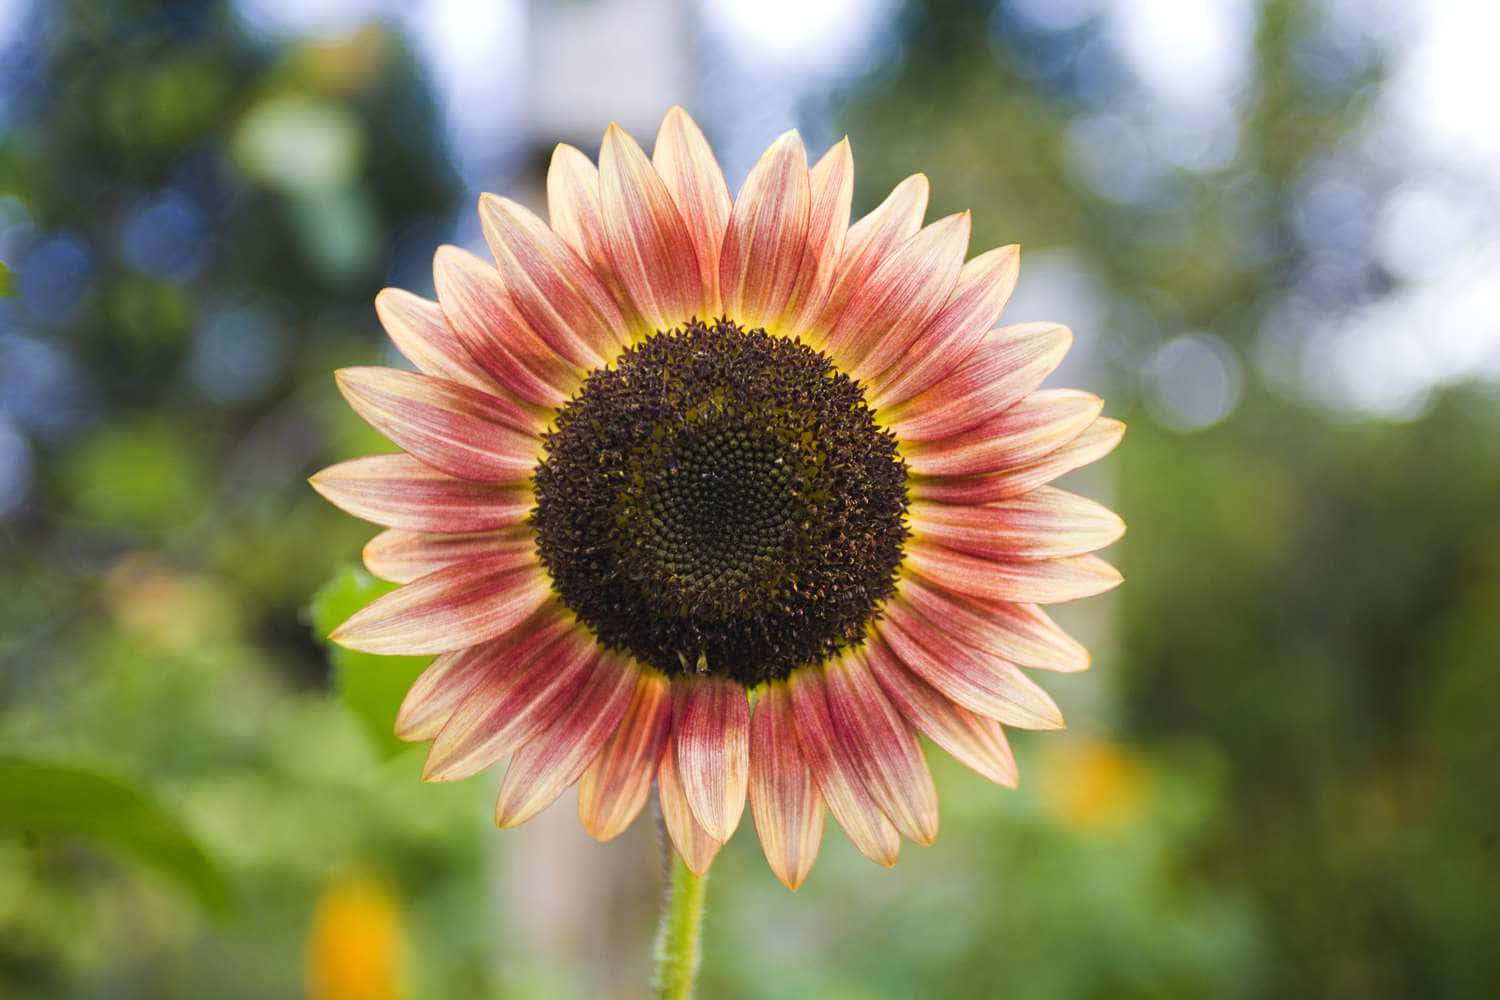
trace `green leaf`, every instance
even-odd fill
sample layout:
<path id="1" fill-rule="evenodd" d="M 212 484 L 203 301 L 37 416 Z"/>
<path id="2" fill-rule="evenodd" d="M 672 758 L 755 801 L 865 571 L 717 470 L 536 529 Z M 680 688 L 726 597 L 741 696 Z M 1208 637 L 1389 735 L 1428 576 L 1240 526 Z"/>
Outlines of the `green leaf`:
<path id="1" fill-rule="evenodd" d="M 410 747 L 394 736 L 396 713 L 407 690 L 430 661 L 431 657 L 383 656 L 359 652 L 328 644 L 334 672 L 335 690 L 361 723 L 377 753 L 387 759 Z M 379 596 L 393 589 L 395 585 L 376 580 L 363 570 L 345 566 L 312 597 L 310 616 L 319 641 L 326 641 L 327 634 L 353 614 Z"/>
<path id="2" fill-rule="evenodd" d="M 65 763 L 0 755 L 0 833 L 20 833 L 40 837 L 77 836 L 118 851 L 175 879 L 211 911 L 223 912 L 229 895 L 224 875 L 180 821 L 164 809 L 148 791 L 116 776 Z"/>

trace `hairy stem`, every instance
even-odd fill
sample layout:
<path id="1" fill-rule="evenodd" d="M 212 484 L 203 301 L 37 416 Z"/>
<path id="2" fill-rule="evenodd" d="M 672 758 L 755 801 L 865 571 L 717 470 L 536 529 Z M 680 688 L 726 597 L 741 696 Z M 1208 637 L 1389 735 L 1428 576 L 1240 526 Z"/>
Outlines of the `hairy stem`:
<path id="1" fill-rule="evenodd" d="M 688 1000 L 692 997 L 699 961 L 701 924 L 706 894 L 706 876 L 701 877 L 692 873 L 672 848 L 663 831 L 665 872 L 665 886 L 662 910 L 655 943 L 656 967 L 653 979 L 653 995 L 664 1000 Z"/>

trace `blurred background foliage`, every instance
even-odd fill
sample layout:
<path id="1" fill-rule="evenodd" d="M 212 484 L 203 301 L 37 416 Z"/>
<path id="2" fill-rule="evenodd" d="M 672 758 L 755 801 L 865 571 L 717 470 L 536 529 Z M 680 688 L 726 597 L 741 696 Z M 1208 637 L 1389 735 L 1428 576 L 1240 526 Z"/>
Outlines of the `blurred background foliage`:
<path id="1" fill-rule="evenodd" d="M 791 897 L 769 876 L 747 829 L 724 851 L 713 874 L 703 995 L 732 997 L 1484 996 L 1500 978 L 1500 783 L 1493 759 L 1500 706 L 1500 420 L 1491 373 L 1500 313 L 1412 312 L 1402 302 L 1462 304 L 1495 284 L 1453 285 L 1482 254 L 1469 216 L 1494 207 L 1499 171 L 1405 156 L 1417 141 L 1391 112 L 1405 23 L 1379 2 L 1300 0 L 1207 4 L 1221 19 L 1143 55 L 1132 4 L 841 0 L 838 21 L 784 4 L 498 3 L 498 17 L 442 0 L 418 4 L 44 0 L 5 6 L 0 37 L 0 489 L 0 997 L 377 997 L 640 996 L 657 884 L 650 820 L 604 848 L 587 843 L 562 804 L 527 829 L 501 834 L 488 824 L 493 781 L 419 785 L 420 757 L 388 735 L 401 690 L 423 663 L 326 650 L 317 637 L 380 591 L 356 564 L 369 528 L 329 508 L 302 481 L 319 466 L 387 446 L 345 411 L 329 376 L 337 365 L 391 361 L 369 303 L 386 283 L 430 291 L 430 251 L 445 240 L 477 245 L 471 209 L 476 189 L 534 192 L 556 137 L 591 147 L 611 115 L 647 139 L 666 104 L 683 100 L 722 146 L 732 185 L 775 132 L 797 123 L 815 146 L 848 131 L 856 147 L 858 211 L 915 169 L 933 179 L 932 216 L 973 208 L 976 248 L 1021 241 L 1024 276 L 1010 317 L 1068 321 L 1079 346 L 1057 381 L 1097 389 L 1132 427 L 1122 449 L 1078 487 L 1112 499 L 1131 527 L 1115 554 L 1129 581 L 1116 595 L 1062 612 L 1095 649 L 1095 670 L 1051 684 L 1072 723 L 1068 734 L 1018 738 L 1023 788 L 1006 793 L 932 754 L 944 804 L 944 836 L 886 873 L 862 861 L 832 828 L 810 884 Z M 1491 336 L 1455 367 L 1439 349 L 1453 329 Z M 1468 256 L 1413 259 L 1442 234 Z M 1169 25 L 1201 21 L 1167 3 Z"/>

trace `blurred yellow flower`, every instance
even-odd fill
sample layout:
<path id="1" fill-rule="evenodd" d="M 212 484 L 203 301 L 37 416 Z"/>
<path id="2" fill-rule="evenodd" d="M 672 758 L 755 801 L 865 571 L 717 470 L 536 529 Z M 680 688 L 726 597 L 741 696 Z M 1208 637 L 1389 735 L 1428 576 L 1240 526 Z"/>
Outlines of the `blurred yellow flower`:
<path id="1" fill-rule="evenodd" d="M 1120 829 L 1139 816 L 1149 797 L 1150 776 L 1141 762 L 1123 746 L 1105 741 L 1085 740 L 1057 753 L 1050 761 L 1048 779 L 1044 786 L 1044 802 L 1048 810 L 1067 826 L 1087 832 L 1106 832 Z"/>
<path id="2" fill-rule="evenodd" d="M 318 901 L 308 933 L 307 978 L 309 1000 L 398 1000 L 405 995 L 403 984 L 405 949 L 398 902 L 387 889 L 369 880 L 353 879 L 336 882 L 325 890 Z"/>

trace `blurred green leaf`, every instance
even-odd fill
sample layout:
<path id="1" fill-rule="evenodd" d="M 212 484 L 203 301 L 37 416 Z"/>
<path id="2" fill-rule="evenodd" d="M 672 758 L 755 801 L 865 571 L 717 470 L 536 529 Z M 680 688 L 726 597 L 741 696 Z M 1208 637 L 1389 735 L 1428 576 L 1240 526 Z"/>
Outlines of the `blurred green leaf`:
<path id="1" fill-rule="evenodd" d="M 147 791 L 119 777 L 68 764 L 3 755 L 0 759 L 0 832 L 48 836 L 79 836 L 120 852 L 175 879 L 209 909 L 221 913 L 227 901 L 227 887 L 222 871 L 207 855 L 192 834 Z"/>
<path id="2" fill-rule="evenodd" d="M 14 294 L 14 289 L 12 277 L 12 273 L 3 261 L 0 261 L 0 297 L 8 297 Z"/>
<path id="3" fill-rule="evenodd" d="M 392 757 L 408 747 L 393 735 L 396 713 L 407 690 L 430 661 L 428 657 L 384 656 L 358 652 L 329 644 L 330 659 L 334 669 L 335 688 L 343 701 L 358 718 L 377 753 L 386 758 Z M 344 567 L 315 594 L 310 606 L 311 621 L 320 641 L 326 641 L 327 634 L 358 610 L 395 587 L 353 567 Z"/>

